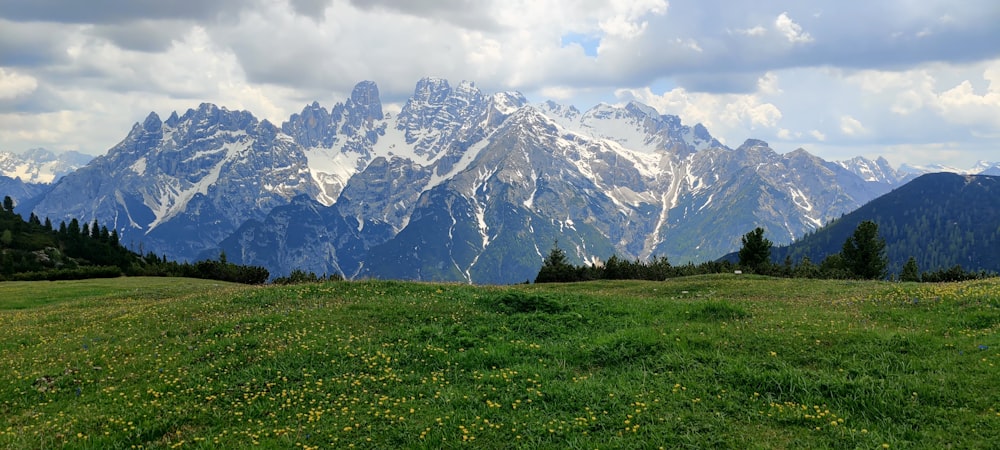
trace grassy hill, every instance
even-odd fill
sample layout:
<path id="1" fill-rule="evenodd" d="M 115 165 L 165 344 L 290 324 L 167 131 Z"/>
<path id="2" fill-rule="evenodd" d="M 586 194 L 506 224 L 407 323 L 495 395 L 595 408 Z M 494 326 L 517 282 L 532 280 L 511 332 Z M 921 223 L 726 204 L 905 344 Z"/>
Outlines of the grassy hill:
<path id="1" fill-rule="evenodd" d="M 673 279 L 665 282 L 616 282 L 490 287 L 376 281 L 257 287 L 190 279 L 126 278 L 77 281 L 0 283 L 0 448 L 207 448 L 258 445 L 267 448 L 662 448 L 884 448 L 986 448 L 1000 443 L 1000 278 L 949 285 L 811 280 L 716 275 Z"/>

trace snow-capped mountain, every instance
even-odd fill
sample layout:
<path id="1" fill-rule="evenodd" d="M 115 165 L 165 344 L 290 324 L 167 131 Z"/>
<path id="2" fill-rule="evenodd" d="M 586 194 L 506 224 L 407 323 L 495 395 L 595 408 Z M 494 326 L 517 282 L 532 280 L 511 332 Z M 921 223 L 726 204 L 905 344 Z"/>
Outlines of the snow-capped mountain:
<path id="1" fill-rule="evenodd" d="M 907 164 L 902 164 L 898 172 L 912 175 L 914 177 L 924 174 L 931 173 L 942 173 L 940 172 L 954 173 L 962 175 L 1000 175 L 1000 162 L 981 161 L 981 160 L 968 169 L 964 169 L 938 164 L 922 165 L 922 166 Z"/>
<path id="2" fill-rule="evenodd" d="M 532 278 L 556 239 L 575 261 L 597 262 L 614 254 L 631 259 L 661 255 L 677 262 L 710 260 L 738 248 L 740 236 L 756 226 L 764 226 L 775 243 L 785 243 L 895 187 L 903 178 L 883 161 L 860 158 L 841 163 L 827 162 L 801 149 L 781 156 L 761 141 L 749 140 L 737 149 L 726 148 L 701 125 L 685 126 L 680 119 L 635 102 L 620 106 L 602 104 L 585 111 L 551 102 L 531 106 L 519 92 L 483 93 L 470 81 L 452 87 L 445 79 L 427 78 L 418 81 L 413 95 L 396 115 L 384 110 L 375 83 L 359 82 L 348 99 L 328 110 L 315 102 L 278 127 L 242 111 L 231 111 L 208 104 L 162 121 L 153 113 L 104 156 L 59 181 L 34 207 L 36 214 L 57 220 L 72 217 L 115 225 L 126 242 L 142 243 L 146 250 L 176 258 L 214 257 L 221 248 L 232 261 L 265 266 L 276 276 L 300 268 L 318 273 L 487 283 L 518 282 Z"/>
<path id="3" fill-rule="evenodd" d="M 41 148 L 35 148 L 19 154 L 8 152 L 0 152 L 0 176 L 5 176 L 14 179 L 19 178 L 22 182 L 36 184 L 44 184 L 51 183 L 85 165 L 92 160 L 93 156 L 71 151 L 57 153 Z"/>
<path id="4" fill-rule="evenodd" d="M 894 169 L 885 158 L 879 157 L 873 161 L 859 156 L 848 160 L 835 162 L 839 165 L 857 175 L 866 181 L 896 185 L 904 184 L 917 176 L 917 174 Z"/>
<path id="5" fill-rule="evenodd" d="M 664 115 L 638 102 L 622 106 L 600 105 L 585 112 L 551 102 L 528 106 L 521 101 L 516 108 L 494 108 L 502 121 L 467 120 L 454 113 L 421 122 L 434 129 L 468 129 L 461 158 L 445 173 L 429 168 L 433 165 L 415 145 L 417 140 L 394 142 L 396 153 L 376 156 L 368 166 L 353 175 L 328 210 L 305 198 L 272 211 L 264 221 L 248 223 L 221 245 L 228 255 L 271 268 L 302 267 L 320 273 L 338 272 L 349 276 L 459 280 L 475 282 L 514 282 L 532 278 L 549 248 L 557 239 L 575 261 L 597 262 L 615 254 L 632 259 L 661 254 L 679 262 L 711 259 L 738 247 L 740 236 L 757 225 L 766 226 L 776 242 L 787 242 L 891 189 L 898 180 L 888 169 L 879 177 L 863 177 L 837 163 L 827 162 L 800 150 L 781 156 L 763 142 L 752 140 L 735 150 L 724 147 L 701 126 L 687 127 L 675 116 Z M 419 83 L 410 104 L 433 98 L 444 104 L 450 88 L 439 80 L 425 80 Z M 888 165 L 860 158 L 853 161 L 856 167 Z M 387 125 L 386 130 L 407 126 L 409 120 Z M 273 245 L 286 246 L 279 252 L 268 250 Z"/>
<path id="6" fill-rule="evenodd" d="M 271 123 L 257 120 L 249 111 L 231 111 L 207 103 L 180 116 L 174 113 L 164 122 L 153 112 L 140 124 L 136 123 L 123 141 L 81 169 L 64 177 L 33 208 L 39 217 L 50 217 L 55 222 L 73 217 L 100 222 L 119 229 L 123 242 L 175 258 L 188 259 L 215 245 L 248 219 L 262 217 L 275 206 L 286 204 L 293 196 L 302 193 L 317 194 L 301 147 Z"/>

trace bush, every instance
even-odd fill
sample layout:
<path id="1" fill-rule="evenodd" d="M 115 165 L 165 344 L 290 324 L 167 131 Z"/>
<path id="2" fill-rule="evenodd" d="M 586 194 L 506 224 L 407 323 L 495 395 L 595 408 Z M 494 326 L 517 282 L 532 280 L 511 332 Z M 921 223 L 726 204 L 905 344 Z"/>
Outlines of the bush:
<path id="1" fill-rule="evenodd" d="M 528 294 L 520 292 L 506 292 L 495 298 L 495 304 L 499 310 L 514 313 L 527 313 L 538 312 L 552 314 L 566 311 L 568 308 L 557 301 L 541 295 L 535 294 Z"/>
<path id="2" fill-rule="evenodd" d="M 77 280 L 95 278 L 114 278 L 122 276 L 121 269 L 115 266 L 85 266 L 71 269 L 60 269 L 41 271 L 15 273 L 7 278 L 11 281 L 41 281 L 46 280 L 50 281 L 63 280 Z"/>
<path id="3" fill-rule="evenodd" d="M 342 281 L 343 277 L 338 274 L 327 275 L 323 277 L 318 277 L 314 272 L 306 272 L 300 269 L 294 269 L 288 276 L 275 278 L 272 284 L 286 285 L 312 283 L 319 283 L 327 281 Z"/>

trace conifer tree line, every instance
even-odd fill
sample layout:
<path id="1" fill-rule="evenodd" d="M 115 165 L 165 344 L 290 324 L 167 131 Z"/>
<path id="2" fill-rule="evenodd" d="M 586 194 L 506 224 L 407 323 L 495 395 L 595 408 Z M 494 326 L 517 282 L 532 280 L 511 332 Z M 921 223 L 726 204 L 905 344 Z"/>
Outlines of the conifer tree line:
<path id="1" fill-rule="evenodd" d="M 10 196 L 5 196 L 0 214 L 0 280 L 49 280 L 128 276 L 178 276 L 257 284 L 266 282 L 270 274 L 262 267 L 237 265 L 228 262 L 223 254 L 216 260 L 208 260 L 191 263 L 178 263 L 150 252 L 144 255 L 131 251 L 122 245 L 117 230 L 108 228 L 97 221 L 82 223 L 73 217 L 67 224 L 64 220 L 56 228 L 47 217 L 42 221 L 32 212 L 27 220 L 14 211 L 14 203 Z"/>
<path id="2" fill-rule="evenodd" d="M 794 264 L 789 256 L 780 264 L 773 262 L 771 256 L 772 242 L 764 237 L 766 231 L 760 226 L 742 236 L 737 262 L 723 260 L 677 266 L 672 266 L 665 257 L 655 257 L 647 262 L 625 260 L 613 255 L 602 265 L 584 265 L 576 266 L 569 263 L 565 253 L 556 242 L 549 254 L 544 258 L 542 266 L 535 280 L 535 283 L 625 279 L 662 280 L 673 277 L 701 274 L 740 272 L 782 277 L 836 279 L 885 279 L 889 277 L 885 240 L 878 234 L 878 225 L 872 221 L 863 221 L 844 243 L 841 252 L 829 255 L 817 264 L 806 257 Z M 898 281 L 933 282 L 958 281 L 983 278 L 996 275 L 985 271 L 969 272 L 957 266 L 948 269 L 921 273 L 916 258 L 911 256 L 898 276 Z"/>

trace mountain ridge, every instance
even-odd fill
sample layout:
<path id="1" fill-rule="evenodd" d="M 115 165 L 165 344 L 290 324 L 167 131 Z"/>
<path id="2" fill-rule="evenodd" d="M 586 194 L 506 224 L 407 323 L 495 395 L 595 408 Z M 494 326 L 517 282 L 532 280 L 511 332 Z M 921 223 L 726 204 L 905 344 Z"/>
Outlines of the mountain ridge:
<path id="1" fill-rule="evenodd" d="M 732 250 L 746 230 L 761 225 L 783 230 L 777 242 L 786 242 L 890 190 L 905 178 L 882 161 L 855 159 L 853 164 L 830 163 L 799 149 L 781 156 L 762 141 L 750 139 L 734 150 L 722 145 L 703 125 L 685 126 L 679 118 L 632 101 L 622 106 L 602 104 L 585 111 L 548 102 L 534 106 L 517 92 L 482 93 L 471 81 L 454 86 L 439 77 L 418 80 L 412 96 L 398 113 L 384 112 L 375 82 L 359 82 L 348 99 L 328 109 L 313 101 L 278 127 L 245 111 L 232 111 L 206 103 L 163 121 L 154 112 L 135 126 L 123 141 L 85 167 L 58 181 L 32 208 L 41 217 L 81 217 L 115 225 L 124 240 L 183 261 L 224 250 L 236 262 L 265 266 L 276 276 L 298 268 L 347 276 L 390 277 L 475 282 L 516 282 L 539 268 L 543 255 L 556 239 L 570 247 L 573 261 L 595 263 L 614 254 L 631 259 L 659 255 L 682 261 L 708 260 Z"/>

